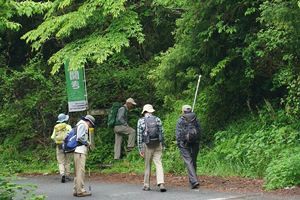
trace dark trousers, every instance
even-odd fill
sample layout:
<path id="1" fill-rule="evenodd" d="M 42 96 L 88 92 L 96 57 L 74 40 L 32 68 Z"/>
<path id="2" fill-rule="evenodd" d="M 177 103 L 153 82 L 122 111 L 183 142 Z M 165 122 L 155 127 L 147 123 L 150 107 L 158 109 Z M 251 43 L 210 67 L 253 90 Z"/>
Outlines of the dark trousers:
<path id="1" fill-rule="evenodd" d="M 188 173 L 189 181 L 191 185 L 198 183 L 198 180 L 196 172 L 197 172 L 197 157 L 199 150 L 199 143 L 197 143 L 187 144 L 183 142 L 179 142 L 178 145 L 179 150 L 186 166 Z"/>

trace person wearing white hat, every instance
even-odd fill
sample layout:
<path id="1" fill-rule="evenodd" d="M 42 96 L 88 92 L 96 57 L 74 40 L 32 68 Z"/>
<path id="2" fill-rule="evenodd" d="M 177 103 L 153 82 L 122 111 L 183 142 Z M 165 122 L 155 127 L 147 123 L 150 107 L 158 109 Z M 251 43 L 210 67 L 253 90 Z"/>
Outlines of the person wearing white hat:
<path id="1" fill-rule="evenodd" d="M 118 109 L 118 111 L 114 128 L 115 137 L 114 154 L 114 159 L 118 161 L 121 157 L 121 150 L 122 140 L 124 135 L 128 135 L 127 150 L 128 152 L 132 150 L 134 148 L 135 144 L 136 133 L 135 130 L 128 125 L 128 111 L 132 109 L 134 107 L 133 106 L 137 105 L 133 98 L 128 98 L 123 106 Z"/>
<path id="2" fill-rule="evenodd" d="M 66 123 L 68 121 L 69 117 L 69 116 L 61 112 L 58 116 L 57 123 L 54 127 L 53 132 L 51 136 L 51 139 L 55 141 L 56 147 L 56 155 L 58 163 L 59 171 L 59 172 L 61 176 L 61 182 L 64 183 L 71 180 L 70 175 L 70 160 L 72 156 L 72 154 L 65 154 L 62 148 L 62 145 L 65 138 L 68 132 L 72 129 L 70 125 Z"/>
<path id="3" fill-rule="evenodd" d="M 199 137 L 201 130 L 199 121 L 198 121 L 194 112 L 192 112 L 192 107 L 189 105 L 182 105 L 182 114 L 177 122 L 176 129 L 176 139 L 178 148 L 186 166 L 188 173 L 189 181 L 192 189 L 196 189 L 199 187 L 199 183 L 197 175 L 197 157 L 199 150 L 199 141 L 200 137 Z"/>
<path id="4" fill-rule="evenodd" d="M 137 140 L 138 148 L 140 155 L 144 158 L 145 162 L 144 184 L 143 189 L 145 191 L 150 191 L 150 184 L 151 164 L 153 160 L 156 168 L 156 181 L 159 188 L 162 193 L 166 191 L 164 184 L 164 175 L 162 161 L 161 161 L 163 146 L 164 134 L 161 119 L 153 115 L 154 110 L 151 104 L 144 105 L 142 113 L 145 116 L 138 120 L 137 129 Z"/>
<path id="5" fill-rule="evenodd" d="M 82 197 L 89 196 L 93 195 L 91 193 L 86 191 L 84 187 L 85 173 L 85 168 L 86 158 L 90 144 L 88 136 L 89 134 L 89 128 L 91 128 L 95 126 L 95 118 L 91 115 L 87 115 L 83 117 L 82 117 L 80 121 L 76 124 L 77 134 L 77 140 L 80 145 L 79 145 L 75 148 L 74 155 L 74 164 L 75 172 L 74 185 L 73 196 Z"/>

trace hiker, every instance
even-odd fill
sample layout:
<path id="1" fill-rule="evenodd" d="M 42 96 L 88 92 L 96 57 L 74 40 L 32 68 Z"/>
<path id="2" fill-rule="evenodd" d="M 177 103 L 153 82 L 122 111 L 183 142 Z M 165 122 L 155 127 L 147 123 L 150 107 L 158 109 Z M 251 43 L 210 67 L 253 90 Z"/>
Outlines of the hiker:
<path id="1" fill-rule="evenodd" d="M 55 141 L 56 147 L 56 154 L 59 170 L 59 172 L 61 176 L 61 182 L 64 183 L 67 181 L 71 181 L 70 172 L 70 162 L 72 155 L 73 154 L 67 154 L 63 152 L 62 145 L 64 140 L 68 132 L 72 129 L 70 125 L 66 123 L 69 119 L 69 115 L 63 114 L 65 113 L 60 113 L 58 116 L 57 123 L 54 127 L 52 135 L 51 134 L 51 139 Z"/>
<path id="2" fill-rule="evenodd" d="M 115 142 L 114 149 L 114 159 L 118 161 L 121 157 L 121 148 L 123 135 L 128 135 L 127 150 L 127 152 L 129 152 L 134 148 L 135 144 L 135 140 L 136 134 L 135 130 L 128 125 L 128 111 L 132 109 L 136 104 L 136 103 L 133 98 L 128 98 L 125 104 L 119 108 L 117 113 L 115 125 L 114 123 Z"/>
<path id="3" fill-rule="evenodd" d="M 91 192 L 87 192 L 84 187 L 85 173 L 85 168 L 86 158 L 89 148 L 91 144 L 90 144 L 88 136 L 89 134 L 89 128 L 90 128 L 94 127 L 95 123 L 95 119 L 94 117 L 90 115 L 86 115 L 85 117 L 82 117 L 80 121 L 76 124 L 77 134 L 77 140 L 79 144 L 75 149 L 74 154 L 75 175 L 74 182 L 74 187 L 73 196 L 79 197 L 92 196 Z"/>
<path id="4" fill-rule="evenodd" d="M 162 163 L 161 159 L 162 155 L 163 147 L 163 129 L 161 119 L 153 115 L 154 110 L 151 104 L 144 105 L 142 113 L 145 116 L 138 120 L 137 129 L 137 139 L 138 149 L 141 157 L 143 157 L 145 162 L 144 184 L 143 189 L 145 191 L 150 191 L 150 184 L 151 164 L 153 160 L 156 168 L 156 178 L 157 184 L 161 192 L 165 192 L 166 190 L 164 183 L 164 175 Z"/>
<path id="5" fill-rule="evenodd" d="M 179 119 L 176 126 L 176 139 L 178 148 L 186 166 L 188 173 L 189 181 L 192 189 L 196 189 L 199 188 L 199 183 L 197 175 L 197 157 L 199 150 L 199 137 L 201 129 L 200 128 L 200 124 L 196 117 L 195 113 L 192 112 L 192 109 L 190 105 L 183 105 L 182 108 L 182 114 Z"/>

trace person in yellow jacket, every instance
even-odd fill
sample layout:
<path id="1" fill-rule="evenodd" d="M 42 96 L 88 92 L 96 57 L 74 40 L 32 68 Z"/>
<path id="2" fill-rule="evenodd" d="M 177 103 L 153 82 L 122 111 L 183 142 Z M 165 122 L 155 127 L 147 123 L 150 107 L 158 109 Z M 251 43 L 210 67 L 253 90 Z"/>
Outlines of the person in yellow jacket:
<path id="1" fill-rule="evenodd" d="M 63 148 L 62 150 L 62 145 L 65 138 L 68 133 L 72 128 L 67 122 L 69 120 L 69 116 L 63 113 L 62 113 L 58 115 L 58 118 L 57 123 L 54 127 L 54 129 L 51 138 L 55 142 L 56 146 L 56 155 L 58 163 L 59 171 L 59 172 L 61 176 L 61 182 L 64 183 L 67 181 L 71 181 L 70 174 L 70 161 L 73 154 L 71 153 L 64 153 Z"/>

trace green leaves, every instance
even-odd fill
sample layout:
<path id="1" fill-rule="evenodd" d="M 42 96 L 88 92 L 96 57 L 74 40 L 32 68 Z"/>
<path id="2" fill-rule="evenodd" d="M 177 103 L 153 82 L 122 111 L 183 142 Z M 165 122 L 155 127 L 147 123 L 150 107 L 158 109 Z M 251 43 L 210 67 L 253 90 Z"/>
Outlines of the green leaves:
<path id="1" fill-rule="evenodd" d="M 30 17 L 34 14 L 41 14 L 45 12 L 49 7 L 51 3 L 47 3 L 35 2 L 30 0 L 22 1 L 17 1 L 9 0 L 11 1 L 5 0 L 0 0 L 0 31 L 3 30 L 7 29 L 14 30 L 16 31 L 20 29 L 21 25 L 20 24 L 16 22 L 10 21 L 13 16 L 25 16 Z"/>
<path id="2" fill-rule="evenodd" d="M 70 59 L 70 68 L 73 69 L 83 67 L 89 62 L 95 62 L 99 64 L 103 63 L 110 56 L 121 51 L 125 47 L 129 47 L 129 40 L 134 38 L 140 43 L 144 42 L 144 37 L 137 13 L 129 8 L 125 8 L 126 0 L 90 0 L 82 4 L 78 4 L 72 1 L 55 1 L 50 10 L 46 15 L 46 19 L 38 28 L 27 33 L 22 37 L 28 43 L 32 43 L 33 50 L 39 50 L 46 41 L 53 37 L 64 43 L 64 47 L 56 53 L 49 59 L 49 63 L 53 65 L 52 74 L 56 73 L 62 65 L 65 58 Z M 59 15 L 61 11 L 67 10 L 71 9 L 72 11 Z"/>

